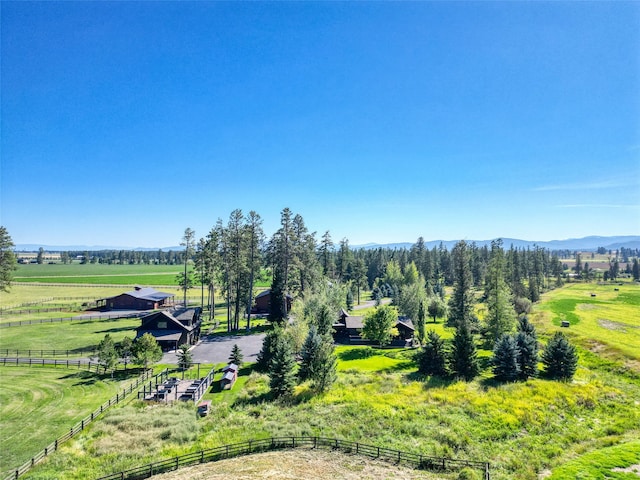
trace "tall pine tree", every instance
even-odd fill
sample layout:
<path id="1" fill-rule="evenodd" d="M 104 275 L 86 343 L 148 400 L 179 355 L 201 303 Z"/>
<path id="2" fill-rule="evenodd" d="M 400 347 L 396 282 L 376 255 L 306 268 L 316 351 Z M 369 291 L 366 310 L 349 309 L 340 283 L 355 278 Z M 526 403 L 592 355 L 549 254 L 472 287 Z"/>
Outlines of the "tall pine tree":
<path id="1" fill-rule="evenodd" d="M 526 316 L 519 319 L 518 331 L 516 337 L 516 341 L 518 349 L 518 362 L 520 369 L 520 378 L 524 380 L 528 378 L 536 377 L 538 372 L 538 342 L 535 327 L 529 322 Z"/>
<path id="2" fill-rule="evenodd" d="M 453 374 L 466 380 L 470 380 L 479 374 L 479 365 L 477 356 L 477 352 L 473 336 L 466 322 L 464 322 L 457 327 L 452 343 L 450 366 Z"/>
<path id="3" fill-rule="evenodd" d="M 520 366 L 518 362 L 519 350 L 516 341 L 513 336 L 504 334 L 496 343 L 493 352 L 492 364 L 493 366 L 493 372 L 496 378 L 501 381 L 513 381 L 520 377 Z"/>

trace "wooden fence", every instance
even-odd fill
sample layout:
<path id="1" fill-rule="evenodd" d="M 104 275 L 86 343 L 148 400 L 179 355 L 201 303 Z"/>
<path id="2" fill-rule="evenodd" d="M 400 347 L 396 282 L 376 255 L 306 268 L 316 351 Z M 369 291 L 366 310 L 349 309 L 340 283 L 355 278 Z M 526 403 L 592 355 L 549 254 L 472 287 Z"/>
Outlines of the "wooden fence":
<path id="1" fill-rule="evenodd" d="M 124 315 L 120 313 L 95 315 L 80 315 L 72 317 L 52 318 L 43 319 L 25 320 L 14 322 L 8 322 L 0 323 L 0 328 L 5 328 L 37 324 L 50 323 L 55 323 L 69 321 L 94 321 L 125 318 L 138 318 L 150 313 L 146 310 L 145 312 L 133 313 Z"/>
<path id="2" fill-rule="evenodd" d="M 397 464 L 403 464 L 418 469 L 437 471 L 454 471 L 467 467 L 482 471 L 484 480 L 490 480 L 490 464 L 485 462 L 429 456 L 395 450 L 361 443 L 322 437 L 274 437 L 221 446 L 160 461 L 101 477 L 97 480 L 139 480 L 146 479 L 154 475 L 176 470 L 183 467 L 245 455 L 283 449 L 292 449 L 300 447 L 315 448 L 323 448 L 333 450 L 339 450 L 349 454 L 361 455 Z"/>
<path id="3" fill-rule="evenodd" d="M 11 474 L 4 478 L 4 480 L 13 480 L 17 479 L 28 471 L 34 466 L 49 455 L 57 451 L 60 445 L 72 438 L 79 433 L 83 431 L 85 427 L 101 416 L 106 410 L 122 401 L 135 391 L 151 377 L 151 371 L 147 370 L 134 382 L 103 404 L 97 409 L 72 427 L 63 435 L 58 438 L 35 455 L 28 461 L 13 470 Z M 154 376 L 167 375 L 167 370 L 166 370 Z"/>
<path id="4" fill-rule="evenodd" d="M 28 358 L 33 357 L 43 358 L 58 357 L 95 357 L 99 354 L 95 348 L 85 349 L 16 349 L 7 348 L 3 349 L 0 349 L 0 356 L 9 357 L 24 357 Z"/>
<path id="5" fill-rule="evenodd" d="M 52 366 L 55 368 L 59 366 L 67 368 L 77 367 L 77 369 L 83 369 L 97 373 L 107 373 L 111 371 L 115 371 L 120 369 L 118 364 L 115 368 L 108 370 L 101 364 L 98 362 L 87 360 L 71 360 L 67 359 L 63 360 L 42 358 L 36 358 L 30 357 L 26 358 L 12 357 L 2 357 L 0 360 L 0 364 L 4 366 Z M 122 370 L 126 370 L 123 366 Z"/>

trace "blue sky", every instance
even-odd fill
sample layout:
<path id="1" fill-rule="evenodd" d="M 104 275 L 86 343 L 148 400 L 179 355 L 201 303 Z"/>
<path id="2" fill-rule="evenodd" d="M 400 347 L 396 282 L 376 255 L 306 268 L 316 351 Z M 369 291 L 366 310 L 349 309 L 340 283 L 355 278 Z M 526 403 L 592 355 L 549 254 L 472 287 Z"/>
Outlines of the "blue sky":
<path id="1" fill-rule="evenodd" d="M 445 239 L 484 239 L 500 237 L 546 240 L 598 235 L 640 235 L 640 2 L 264 2 L 1 2 L 1 221 L 17 243 L 108 245 L 160 247 L 178 244 L 186 226 L 200 237 L 235 208 L 259 212 L 268 236 L 276 229 L 284 206 L 302 215 L 311 231 L 330 231 L 336 242 L 345 236 L 353 244 Z"/>

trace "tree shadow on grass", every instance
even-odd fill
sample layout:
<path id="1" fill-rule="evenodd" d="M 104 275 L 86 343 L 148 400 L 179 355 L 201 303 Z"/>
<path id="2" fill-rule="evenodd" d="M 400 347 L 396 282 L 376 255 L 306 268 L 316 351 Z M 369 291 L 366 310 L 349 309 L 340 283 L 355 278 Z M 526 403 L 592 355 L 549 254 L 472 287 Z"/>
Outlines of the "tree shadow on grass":
<path id="1" fill-rule="evenodd" d="M 369 358 L 378 354 L 373 348 L 369 347 L 362 348 L 356 348 L 348 350 L 343 351 L 338 353 L 338 358 L 343 361 L 357 360 Z"/>
<path id="2" fill-rule="evenodd" d="M 412 368 L 416 368 L 415 366 L 415 362 L 408 360 L 407 361 L 403 361 L 393 366 L 387 367 L 381 370 L 380 371 L 384 373 L 392 373 L 401 371 L 405 371 Z"/>
<path id="3" fill-rule="evenodd" d="M 449 386 L 457 381 L 454 377 L 448 376 L 444 377 L 440 377 L 433 375 L 426 375 L 417 371 L 415 371 L 405 375 L 405 378 L 410 381 L 423 382 L 423 389 L 441 388 L 445 388 Z"/>
<path id="4" fill-rule="evenodd" d="M 95 332 L 97 333 L 113 333 L 125 331 L 132 331 L 134 330 L 130 327 L 118 327 L 116 328 L 106 329 L 98 331 Z"/>

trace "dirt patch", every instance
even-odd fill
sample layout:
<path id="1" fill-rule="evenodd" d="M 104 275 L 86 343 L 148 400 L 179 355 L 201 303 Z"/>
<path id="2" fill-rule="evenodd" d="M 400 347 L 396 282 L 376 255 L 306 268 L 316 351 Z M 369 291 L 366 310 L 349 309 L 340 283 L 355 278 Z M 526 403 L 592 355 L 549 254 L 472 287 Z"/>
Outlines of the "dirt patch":
<path id="1" fill-rule="evenodd" d="M 613 467 L 612 472 L 621 473 L 627 473 L 634 474 L 639 477 L 640 477 L 640 464 L 636 464 L 626 468 L 614 468 Z"/>
<path id="2" fill-rule="evenodd" d="M 252 480 L 256 479 L 285 480 L 309 479 L 328 480 L 342 479 L 349 480 L 399 479 L 412 480 L 416 479 L 443 480 L 456 478 L 455 474 L 443 475 L 420 471 L 355 455 L 318 450 L 296 449 L 291 451 L 270 452 L 246 456 L 189 467 L 153 477 L 158 480 L 176 480 L 188 478 L 192 480 L 226 480 L 230 478 L 238 480 Z"/>
<path id="3" fill-rule="evenodd" d="M 598 308 L 600 308 L 596 305 L 592 304 L 588 304 L 582 303 L 584 304 L 580 304 L 576 305 L 576 309 L 582 311 L 594 310 Z"/>
<path id="4" fill-rule="evenodd" d="M 598 319 L 597 321 L 598 325 L 602 327 L 610 330 L 626 332 L 626 325 L 613 321 L 606 319 Z"/>

